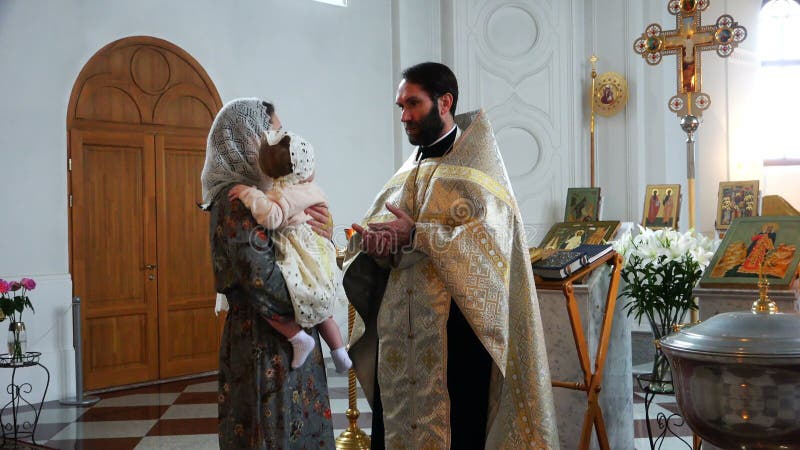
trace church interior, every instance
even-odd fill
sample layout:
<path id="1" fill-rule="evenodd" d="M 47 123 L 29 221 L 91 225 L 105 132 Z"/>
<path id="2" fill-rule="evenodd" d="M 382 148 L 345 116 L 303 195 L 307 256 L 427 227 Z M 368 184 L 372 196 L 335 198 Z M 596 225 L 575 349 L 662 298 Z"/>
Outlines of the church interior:
<path id="1" fill-rule="evenodd" d="M 714 333 L 712 318 L 750 309 L 755 300 L 772 297 L 781 313 L 800 311 L 798 275 L 800 232 L 800 151 L 793 136 L 794 106 L 800 102 L 800 53 L 790 32 L 800 26 L 800 0 L 269 0 L 210 1 L 0 0 L 1 167 L 0 281 L 20 280 L 32 306 L 17 315 L 24 337 L 23 362 L 8 358 L 21 336 L 9 316 L 9 353 L 0 356 L 0 386 L 10 386 L 0 398 L 4 439 L 14 438 L 14 421 L 21 440 L 53 449 L 217 448 L 216 372 L 224 315 L 216 315 L 206 214 L 198 208 L 208 131 L 218 110 L 233 98 L 256 97 L 274 103 L 283 124 L 303 134 L 316 146 L 317 182 L 325 190 L 334 219 L 334 245 L 346 246 L 345 229 L 359 220 L 385 182 L 416 149 L 407 142 L 394 99 L 403 68 L 425 61 L 444 62 L 457 75 L 460 92 L 457 113 L 483 109 L 492 125 L 524 224 L 532 261 L 581 244 L 611 244 L 614 251 L 557 279 L 536 277 L 562 449 L 725 449 L 725 435 L 745 439 L 735 428 L 720 431 L 705 422 L 686 420 L 687 412 L 730 394 L 746 405 L 719 401 L 717 408 L 731 407 L 732 422 L 797 437 L 796 446 L 747 448 L 800 448 L 798 420 L 800 405 L 788 400 L 800 375 L 776 369 L 768 378 L 775 407 L 759 413 L 729 383 L 759 387 L 765 377 L 737 378 L 704 365 L 721 381 L 701 397 L 689 397 L 680 377 L 703 370 L 671 372 L 669 388 L 658 390 L 657 359 L 678 358 L 683 346 L 701 348 L 681 326 Z M 702 243 L 705 253 L 692 253 L 700 266 L 686 297 L 691 304 L 669 323 L 649 321 L 651 310 L 637 310 L 626 264 L 636 237 L 657 230 Z M 345 414 L 351 399 L 362 412 L 357 426 L 370 433 L 370 409 L 362 393 L 349 400 L 347 375 L 337 374 L 327 361 L 335 435 L 349 427 Z M 779 332 L 794 328 L 764 325 L 764 333 L 750 340 L 771 348 L 797 343 Z M 346 337 L 347 310 L 334 314 Z M 10 392 L 22 385 L 24 405 Z"/>

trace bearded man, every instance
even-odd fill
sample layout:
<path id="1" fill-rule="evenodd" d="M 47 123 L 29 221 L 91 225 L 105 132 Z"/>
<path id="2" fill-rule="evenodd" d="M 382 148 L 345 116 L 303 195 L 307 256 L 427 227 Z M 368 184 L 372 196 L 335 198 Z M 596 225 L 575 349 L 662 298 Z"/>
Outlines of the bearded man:
<path id="1" fill-rule="evenodd" d="M 482 111 L 453 116 L 458 98 L 457 80 L 451 70 L 442 64 L 427 62 L 405 69 L 395 97 L 410 143 L 419 146 L 378 195 L 361 224 L 352 224 L 355 231 L 345 258 L 345 289 L 358 314 L 356 330 L 351 337 L 351 356 L 373 411 L 372 448 L 428 448 L 481 449 L 559 448 L 549 372 L 541 322 L 521 216 L 491 126 Z"/>

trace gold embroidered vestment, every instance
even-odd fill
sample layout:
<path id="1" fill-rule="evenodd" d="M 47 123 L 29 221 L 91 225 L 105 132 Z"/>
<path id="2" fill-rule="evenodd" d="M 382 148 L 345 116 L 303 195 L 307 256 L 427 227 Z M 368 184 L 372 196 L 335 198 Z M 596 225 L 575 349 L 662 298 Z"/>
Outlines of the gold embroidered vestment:
<path id="1" fill-rule="evenodd" d="M 379 349 L 378 377 L 384 416 L 387 449 L 429 449 L 450 448 L 446 327 L 451 300 L 455 302 L 493 360 L 486 449 L 558 449 L 558 440 L 548 365 L 540 315 L 521 216 L 490 125 L 483 112 L 472 112 L 455 117 L 462 132 L 451 151 L 440 158 L 428 158 L 417 166 L 413 154 L 380 191 L 362 224 L 395 219 L 384 205 L 387 201 L 417 218 L 412 252 L 378 263 L 359 251 L 360 235 L 354 236 L 345 259 L 345 289 L 359 316 L 351 341 L 351 352 L 361 384 L 371 400 L 375 373 L 375 351 Z"/>

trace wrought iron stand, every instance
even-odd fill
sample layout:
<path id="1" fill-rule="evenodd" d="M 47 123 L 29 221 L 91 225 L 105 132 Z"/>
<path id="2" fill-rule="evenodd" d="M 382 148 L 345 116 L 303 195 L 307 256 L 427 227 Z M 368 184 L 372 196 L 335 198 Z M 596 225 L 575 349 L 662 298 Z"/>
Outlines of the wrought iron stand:
<path id="1" fill-rule="evenodd" d="M 640 387 L 645 392 L 645 413 L 646 427 L 651 450 L 660 449 L 663 444 L 664 439 L 669 435 L 676 437 L 682 441 L 690 450 L 695 449 L 699 449 L 699 439 L 695 436 L 691 444 L 685 439 L 674 431 L 670 426 L 680 427 L 685 424 L 683 417 L 679 413 L 674 413 L 667 415 L 660 411 L 656 416 L 656 420 L 659 428 L 658 435 L 654 437 L 649 414 L 650 406 L 656 395 L 674 395 L 674 390 L 661 390 L 655 391 L 651 389 L 651 385 L 656 384 L 661 385 L 660 380 L 656 380 L 652 374 L 642 374 L 635 376 Z"/>
<path id="2" fill-rule="evenodd" d="M 12 369 L 11 383 L 7 385 L 6 391 L 11 396 L 10 400 L 0 408 L 0 425 L 2 429 L 2 441 L 4 445 L 7 439 L 17 439 L 29 437 L 35 445 L 35 432 L 44 400 L 50 383 L 50 374 L 48 369 L 39 362 L 40 352 L 27 352 L 20 358 L 14 358 L 9 354 L 0 354 L 0 368 Z M 46 383 L 40 400 L 34 404 L 24 395 L 33 392 L 33 387 L 29 382 L 17 383 L 16 376 L 17 369 L 27 367 L 40 367 L 46 373 Z M 21 420 L 20 409 L 34 411 L 33 423 L 29 420 Z M 6 422 L 4 417 L 8 408 L 11 408 L 11 422 Z"/>

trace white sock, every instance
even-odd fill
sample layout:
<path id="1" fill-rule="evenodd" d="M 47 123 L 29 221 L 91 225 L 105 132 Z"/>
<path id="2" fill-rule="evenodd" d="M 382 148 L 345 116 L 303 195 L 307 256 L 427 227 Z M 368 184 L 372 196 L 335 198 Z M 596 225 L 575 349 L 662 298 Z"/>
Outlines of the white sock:
<path id="1" fill-rule="evenodd" d="M 288 339 L 292 346 L 293 350 L 293 359 L 291 365 L 292 368 L 297 368 L 303 365 L 305 361 L 315 346 L 315 341 L 310 335 L 303 330 L 301 330 L 292 337 Z"/>
<path id="2" fill-rule="evenodd" d="M 334 350 L 331 350 L 331 354 L 337 373 L 346 373 L 352 366 L 352 362 L 344 346 Z"/>

